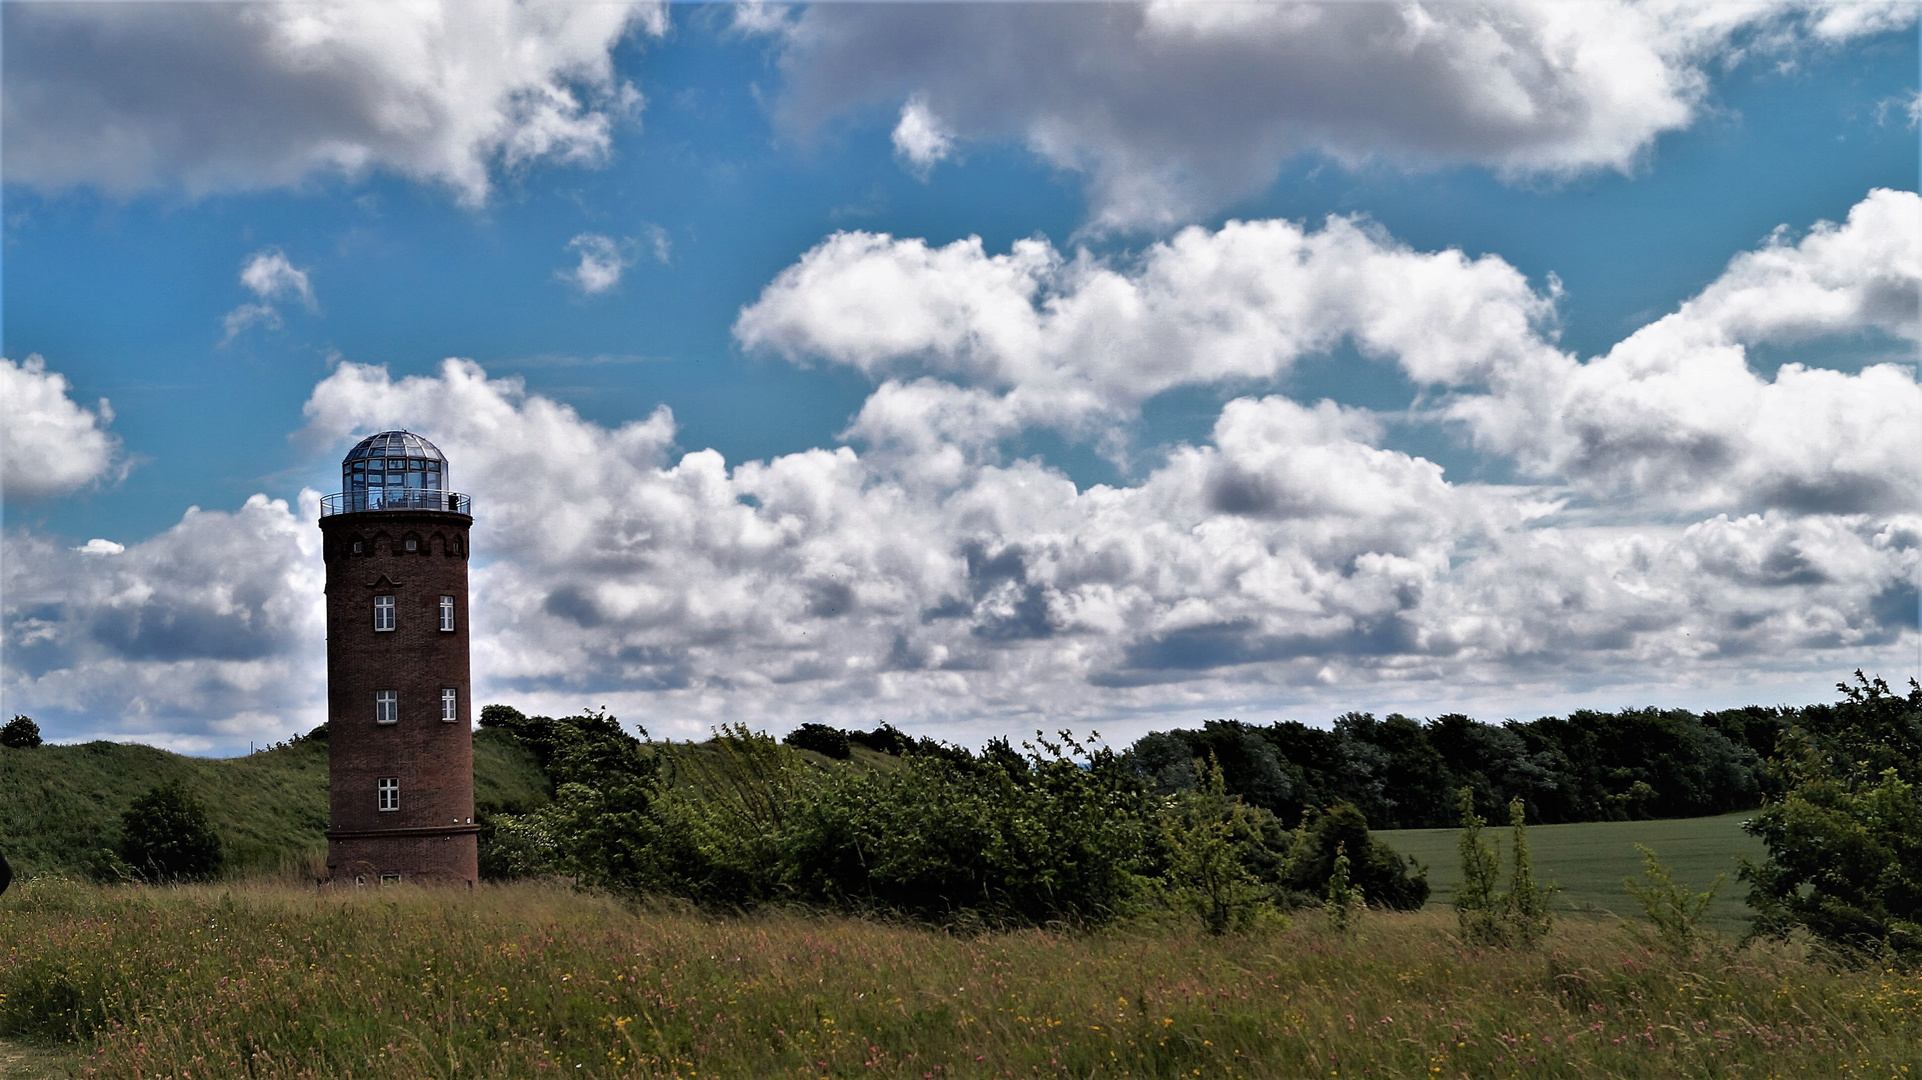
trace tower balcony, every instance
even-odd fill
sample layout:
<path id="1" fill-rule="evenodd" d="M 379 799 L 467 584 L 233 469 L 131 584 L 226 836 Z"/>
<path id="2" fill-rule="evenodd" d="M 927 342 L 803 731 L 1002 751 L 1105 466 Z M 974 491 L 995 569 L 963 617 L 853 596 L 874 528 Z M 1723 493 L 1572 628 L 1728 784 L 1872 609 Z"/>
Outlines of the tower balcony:
<path id="1" fill-rule="evenodd" d="M 393 488 L 359 490 L 327 495 L 321 499 L 320 517 L 349 513 L 390 510 L 424 510 L 450 512 L 471 516 L 471 497 L 465 494 L 441 490 L 397 487 Z"/>

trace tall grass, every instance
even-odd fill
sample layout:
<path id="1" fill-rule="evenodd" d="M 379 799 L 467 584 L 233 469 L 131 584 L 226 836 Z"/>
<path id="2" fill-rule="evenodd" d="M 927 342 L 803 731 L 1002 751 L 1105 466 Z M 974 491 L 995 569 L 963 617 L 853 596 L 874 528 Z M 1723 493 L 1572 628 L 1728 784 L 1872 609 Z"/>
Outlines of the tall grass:
<path id="1" fill-rule="evenodd" d="M 326 894 L 271 885 L 161 889 L 85 886 L 36 878 L 0 903 L 0 1035 L 72 1044 L 80 1072 L 93 1077 L 901 1076 L 1690 1077 L 1922 1076 L 1922 980 L 1913 975 L 1825 968 L 1782 946 L 1723 953 L 1707 964 L 1670 961 L 1613 924 L 1564 918 L 1536 951 L 1474 950 L 1458 943 L 1451 914 L 1367 914 L 1353 935 L 1332 934 L 1305 917 L 1293 929 L 1215 937 L 1189 925 L 1126 925 L 1091 934 L 1052 930 L 965 933 L 785 911 L 722 920 L 672 909 L 637 910 L 600 898 L 529 884 L 447 893 L 401 889 Z"/>

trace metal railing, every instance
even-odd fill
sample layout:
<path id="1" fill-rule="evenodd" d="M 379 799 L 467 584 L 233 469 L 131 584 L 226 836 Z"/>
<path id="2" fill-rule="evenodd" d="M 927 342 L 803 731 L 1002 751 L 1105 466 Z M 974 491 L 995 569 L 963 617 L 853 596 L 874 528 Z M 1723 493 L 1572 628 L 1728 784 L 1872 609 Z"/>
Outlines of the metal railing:
<path id="1" fill-rule="evenodd" d="M 401 488 L 386 488 L 332 494 L 322 497 L 320 516 L 371 511 L 415 509 L 453 512 L 471 516 L 471 498 L 465 494 L 436 490 Z"/>

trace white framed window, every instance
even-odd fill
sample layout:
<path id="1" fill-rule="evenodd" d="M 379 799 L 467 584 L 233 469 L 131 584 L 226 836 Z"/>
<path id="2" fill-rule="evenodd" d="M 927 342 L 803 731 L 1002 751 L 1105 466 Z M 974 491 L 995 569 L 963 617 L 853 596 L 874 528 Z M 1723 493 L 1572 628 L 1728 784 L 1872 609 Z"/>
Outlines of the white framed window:
<path id="1" fill-rule="evenodd" d="M 395 597 L 391 595 L 375 596 L 374 607 L 374 630 L 379 631 L 394 631 L 396 626 Z"/>
<path id="2" fill-rule="evenodd" d="M 402 875 L 398 873 L 384 873 L 380 875 L 380 884 L 383 888 L 400 884 L 402 879 Z"/>
<path id="3" fill-rule="evenodd" d="M 441 719 L 446 722 L 453 722 L 459 720 L 458 707 L 458 693 L 456 688 L 442 688 L 441 693 Z"/>
<path id="4" fill-rule="evenodd" d="M 408 552 L 416 552 L 418 549 L 418 540 L 413 538 L 408 538 L 405 542 L 405 550 Z"/>
<path id="5" fill-rule="evenodd" d="M 352 545 L 352 553 L 358 555 L 363 553 L 363 542 L 359 541 L 354 541 Z"/>
<path id="6" fill-rule="evenodd" d="M 451 595 L 441 595 L 439 603 L 439 629 L 444 632 L 451 632 L 455 630 L 455 597 Z"/>
<path id="7" fill-rule="evenodd" d="M 377 690 L 375 694 L 376 720 L 378 724 L 394 724 L 398 722 L 397 690 Z"/>
<path id="8" fill-rule="evenodd" d="M 379 811 L 383 812 L 398 811 L 400 807 L 399 790 L 399 782 L 397 777 L 382 777 L 377 782 L 377 806 Z"/>

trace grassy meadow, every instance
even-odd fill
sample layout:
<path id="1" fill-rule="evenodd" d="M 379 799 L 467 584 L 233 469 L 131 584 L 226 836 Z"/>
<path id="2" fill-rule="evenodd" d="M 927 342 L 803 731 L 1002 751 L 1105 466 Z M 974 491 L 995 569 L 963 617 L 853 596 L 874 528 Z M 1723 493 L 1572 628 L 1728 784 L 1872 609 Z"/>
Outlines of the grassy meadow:
<path id="1" fill-rule="evenodd" d="M 1676 960 L 1651 951 L 1613 920 L 1561 919 L 1545 946 L 1528 952 L 1463 948 L 1447 913 L 1369 914 L 1353 936 L 1335 933 L 1313 912 L 1262 933 L 1214 938 L 1182 924 L 1124 924 L 1093 933 L 1058 930 L 967 932 L 774 910 L 737 919 L 627 905 L 533 883 L 445 893 L 404 888 L 336 893 L 269 884 L 164 888 L 83 885 L 41 877 L 0 898 L 0 1065 L 9 1077 L 1031 1077 L 1890 1077 L 1922 1076 L 1922 978 L 1883 971 L 1829 968 L 1779 944 Z"/>
<path id="2" fill-rule="evenodd" d="M 147 746 L 99 741 L 76 745 L 45 745 L 26 750 L 0 748 L 0 849 L 20 873 L 82 873 L 88 868 L 91 853 L 117 844 L 122 811 L 153 786 L 177 779 L 204 805 L 224 844 L 228 872 L 242 876 L 281 872 L 297 880 L 324 857 L 328 806 L 328 755 L 325 740 L 300 740 L 247 756 L 223 759 L 189 757 Z M 480 803 L 528 805 L 546 800 L 548 782 L 522 746 L 497 732 L 479 731 L 474 738 L 476 800 Z"/>
<path id="3" fill-rule="evenodd" d="M 1753 811 L 1699 818 L 1627 822 L 1604 822 L 1529 826 L 1529 849 L 1538 881 L 1556 886 L 1553 908 L 1561 912 L 1626 915 L 1640 910 L 1623 888 L 1624 879 L 1641 875 L 1642 859 L 1635 845 L 1646 845 L 1674 870 L 1676 881 L 1699 892 L 1707 889 L 1719 873 L 1729 876 L 1704 918 L 1725 932 L 1740 934 L 1751 914 L 1744 901 L 1746 886 L 1735 879 L 1740 857 L 1747 856 L 1759 862 L 1766 855 L 1761 841 L 1743 832 L 1741 826 Z M 1428 866 L 1432 908 L 1449 906 L 1460 875 L 1459 829 L 1377 830 L 1374 835 L 1390 844 L 1400 854 L 1412 856 Z M 1491 824 L 1483 835 L 1499 847 L 1507 869 L 1509 830 Z"/>

